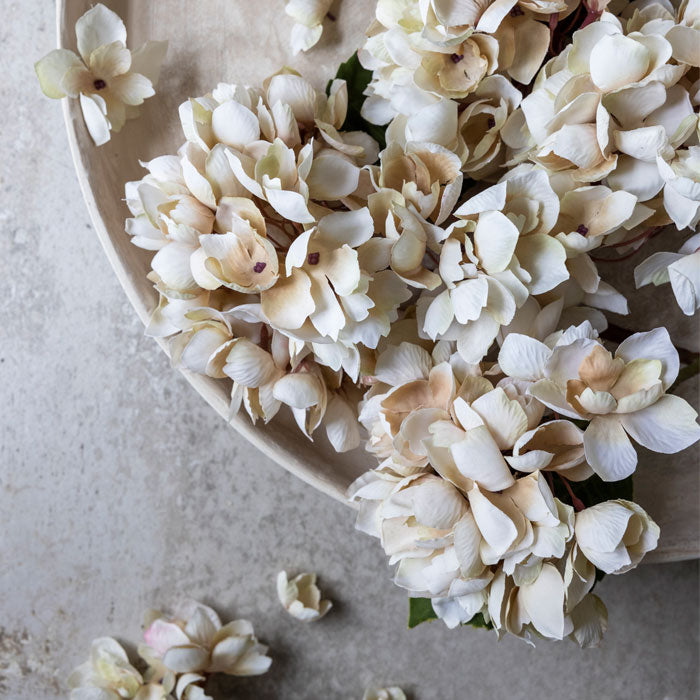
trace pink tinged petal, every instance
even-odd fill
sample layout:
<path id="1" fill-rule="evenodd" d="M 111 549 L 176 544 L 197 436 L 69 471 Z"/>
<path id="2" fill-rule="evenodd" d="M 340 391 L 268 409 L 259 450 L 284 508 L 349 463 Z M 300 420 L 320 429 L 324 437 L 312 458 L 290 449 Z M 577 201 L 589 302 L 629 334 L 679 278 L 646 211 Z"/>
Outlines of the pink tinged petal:
<path id="1" fill-rule="evenodd" d="M 125 45 L 127 37 L 126 26 L 117 14 L 100 3 L 98 3 L 79 18 L 75 27 L 78 49 L 80 54 L 87 63 L 93 51 L 101 46 L 116 42 L 120 42 Z"/>
<path id="2" fill-rule="evenodd" d="M 583 440 L 586 460 L 595 472 L 604 481 L 615 481 L 623 479 L 629 476 L 635 471 L 637 463 L 637 455 L 621 423 L 621 419 L 616 416 L 598 416 L 593 419 L 584 432 Z"/>
<path id="3" fill-rule="evenodd" d="M 638 411 L 620 416 L 620 420 L 624 428 L 636 442 L 653 451 L 668 454 L 676 453 L 686 448 L 700 440 L 700 426 L 696 421 L 698 414 L 684 399 L 673 395 L 665 395 L 651 405 Z"/>
<path id="4" fill-rule="evenodd" d="M 498 363 L 503 373 L 508 376 L 526 380 L 535 381 L 543 377 L 544 370 L 553 352 L 543 343 L 526 335 L 511 333 L 505 339 L 501 347 L 498 357 Z"/>
<path id="5" fill-rule="evenodd" d="M 623 341 L 618 347 L 615 353 L 615 357 L 622 358 L 627 364 L 637 359 L 656 359 L 661 361 L 663 366 L 662 382 L 665 390 L 675 381 L 679 370 L 679 360 L 678 353 L 670 338 L 668 331 L 663 326 L 650 331 L 633 334 Z"/>
<path id="6" fill-rule="evenodd" d="M 161 67 L 167 53 L 168 41 L 147 41 L 138 49 L 132 53 L 131 70 L 144 76 L 155 86 L 158 82 L 160 74 Z"/>
<path id="7" fill-rule="evenodd" d="M 546 637 L 553 639 L 562 639 L 565 631 L 564 608 L 564 584 L 561 575 L 552 564 L 544 564 L 536 580 L 532 583 L 521 586 L 518 593 L 518 598 L 537 631 Z"/>
<path id="8" fill-rule="evenodd" d="M 36 63 L 34 67 L 42 90 L 46 96 L 55 99 L 59 99 L 66 96 L 77 97 L 77 92 L 68 92 L 63 84 L 63 80 L 69 70 L 84 67 L 79 57 L 73 52 L 66 49 L 56 49 Z"/>
<path id="9" fill-rule="evenodd" d="M 103 99 L 96 95 L 91 96 L 80 94 L 80 101 L 81 108 L 87 129 L 96 146 L 102 145 L 110 140 L 110 123 L 106 115 L 106 106 Z"/>
<path id="10" fill-rule="evenodd" d="M 469 429 L 466 433 L 464 439 L 451 445 L 450 450 L 460 473 L 465 476 L 475 481 L 482 487 L 491 491 L 496 491 L 506 488 L 515 482 L 496 442 L 486 426 L 480 426 Z"/>

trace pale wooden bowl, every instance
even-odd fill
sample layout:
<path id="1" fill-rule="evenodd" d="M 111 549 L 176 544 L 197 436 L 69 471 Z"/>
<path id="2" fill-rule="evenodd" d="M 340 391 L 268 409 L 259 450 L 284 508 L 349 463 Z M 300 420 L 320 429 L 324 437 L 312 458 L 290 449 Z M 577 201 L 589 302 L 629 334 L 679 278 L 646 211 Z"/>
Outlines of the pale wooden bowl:
<path id="1" fill-rule="evenodd" d="M 337 21 L 325 21 L 322 41 L 308 54 L 293 58 L 288 46 L 292 21 L 283 13 L 284 0 L 103 0 L 126 21 L 129 47 L 135 49 L 148 39 L 168 39 L 170 45 L 156 96 L 146 101 L 139 118 L 130 122 L 107 144 L 97 149 L 88 135 L 77 100 L 64 100 L 63 108 L 74 163 L 91 219 L 107 256 L 127 296 L 144 325 L 158 300 L 147 275 L 151 254 L 132 245 L 123 225 L 128 212 L 123 200 L 125 182 L 143 177 L 139 161 L 176 151 L 183 140 L 176 107 L 188 97 L 206 93 L 221 81 L 255 85 L 286 64 L 298 69 L 321 90 L 340 64 L 360 46 L 365 29 L 373 13 L 375 0 L 342 0 L 331 9 Z M 185 376 L 198 393 L 245 438 L 287 470 L 320 491 L 346 503 L 345 491 L 354 478 L 373 465 L 370 456 L 360 449 L 338 456 L 323 438 L 310 443 L 299 433 L 290 416 L 253 426 L 246 415 L 229 416 L 229 384 L 184 371 Z M 698 538 L 698 484 L 695 451 L 677 457 L 642 455 L 636 478 L 638 499 L 663 528 L 660 546 L 645 561 L 669 561 L 700 557 Z M 58 46 L 75 50 L 75 22 L 93 3 L 89 0 L 57 0 Z M 688 323 L 671 329 L 677 339 L 691 337 L 694 327 Z M 629 327 L 647 328 L 657 324 L 627 322 Z M 158 341 L 167 354 L 167 343 Z"/>

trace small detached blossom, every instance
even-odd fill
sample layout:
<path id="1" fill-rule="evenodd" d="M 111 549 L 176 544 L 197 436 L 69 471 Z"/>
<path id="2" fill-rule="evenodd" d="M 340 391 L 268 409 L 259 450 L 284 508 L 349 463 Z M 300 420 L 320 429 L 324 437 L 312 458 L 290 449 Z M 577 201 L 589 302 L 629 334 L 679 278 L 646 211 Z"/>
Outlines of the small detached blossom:
<path id="1" fill-rule="evenodd" d="M 277 577 L 277 593 L 280 601 L 288 613 L 293 617 L 303 622 L 312 622 L 320 619 L 332 608 L 332 601 L 321 599 L 321 593 L 316 583 L 317 577 L 315 573 L 301 573 L 289 581 L 286 571 L 281 571 Z"/>
<path id="2" fill-rule="evenodd" d="M 79 98 L 86 125 L 95 144 L 99 146 L 110 140 L 110 132 L 119 132 L 126 120 L 138 115 L 138 107 L 146 99 L 154 95 L 161 67 L 167 48 L 167 42 L 149 41 L 132 53 L 126 46 L 127 33 L 124 22 L 112 11 L 99 2 L 76 21 L 76 32 L 78 55 L 67 49 L 56 49 L 38 62 L 35 68 L 42 90 L 48 97 L 59 99 L 64 97 Z"/>
<path id="3" fill-rule="evenodd" d="M 392 687 L 380 688 L 376 688 L 372 687 L 367 689 L 363 695 L 362 700 L 406 700 L 406 696 L 402 689 L 393 685 Z"/>
<path id="4" fill-rule="evenodd" d="M 160 659 L 165 670 L 178 674 L 222 673 L 235 676 L 251 676 L 263 674 L 269 669 L 272 659 L 266 655 L 267 647 L 259 643 L 255 636 L 251 622 L 239 619 L 223 626 L 217 614 L 209 607 L 197 603 L 188 619 L 170 619 L 155 611 L 147 619 L 147 625 L 144 635 L 146 646 L 141 648 L 140 653 L 147 658 Z"/>
<path id="5" fill-rule="evenodd" d="M 290 36 L 292 50 L 295 55 L 302 51 L 309 51 L 319 40 L 323 31 L 322 23 L 328 12 L 333 0 L 287 0 L 284 12 L 296 21 Z"/>

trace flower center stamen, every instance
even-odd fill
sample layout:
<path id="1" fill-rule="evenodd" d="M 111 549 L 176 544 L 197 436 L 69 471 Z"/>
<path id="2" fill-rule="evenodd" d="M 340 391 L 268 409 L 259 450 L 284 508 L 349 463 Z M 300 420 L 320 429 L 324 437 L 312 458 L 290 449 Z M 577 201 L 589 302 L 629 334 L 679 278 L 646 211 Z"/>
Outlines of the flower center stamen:
<path id="1" fill-rule="evenodd" d="M 487 121 L 487 125 L 489 129 L 491 129 L 495 127 L 496 123 L 494 117 L 489 117 Z"/>
<path id="2" fill-rule="evenodd" d="M 106 83 L 103 79 L 96 79 L 93 84 L 95 89 L 99 91 L 105 88 L 107 84 Z"/>
<path id="3" fill-rule="evenodd" d="M 464 56 L 463 54 L 452 53 L 450 57 L 452 61 L 456 64 L 463 60 Z"/>
<path id="4" fill-rule="evenodd" d="M 258 262 L 254 265 L 253 269 L 255 273 L 259 273 L 263 272 L 266 266 L 266 262 Z"/>
<path id="5" fill-rule="evenodd" d="M 587 228 L 584 224 L 580 224 L 575 231 L 581 235 L 587 235 L 589 231 L 588 226 Z"/>
<path id="6" fill-rule="evenodd" d="M 308 255 L 308 263 L 311 265 L 317 265 L 319 261 L 320 256 L 320 252 L 313 252 Z"/>
<path id="7" fill-rule="evenodd" d="M 509 14 L 513 17 L 516 17 L 524 15 L 524 11 L 518 6 L 516 4 L 516 6 L 512 8 Z"/>

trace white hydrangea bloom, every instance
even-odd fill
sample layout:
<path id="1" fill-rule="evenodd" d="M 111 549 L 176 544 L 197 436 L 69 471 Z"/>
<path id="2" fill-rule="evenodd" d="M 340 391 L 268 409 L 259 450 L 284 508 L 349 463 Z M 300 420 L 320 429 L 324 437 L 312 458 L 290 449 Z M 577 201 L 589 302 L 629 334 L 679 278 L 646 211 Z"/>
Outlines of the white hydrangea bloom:
<path id="1" fill-rule="evenodd" d="M 136 116 L 143 101 L 155 94 L 154 88 L 158 80 L 161 65 L 167 49 L 167 42 L 148 41 L 133 54 L 126 46 L 127 33 L 124 22 L 112 11 L 99 2 L 76 21 L 76 34 L 79 56 L 67 49 L 56 49 L 38 62 L 35 68 L 42 89 L 47 96 L 56 99 L 66 97 L 79 98 L 86 125 L 95 144 L 99 146 L 109 141 L 111 133 L 120 131 L 126 120 Z"/>

